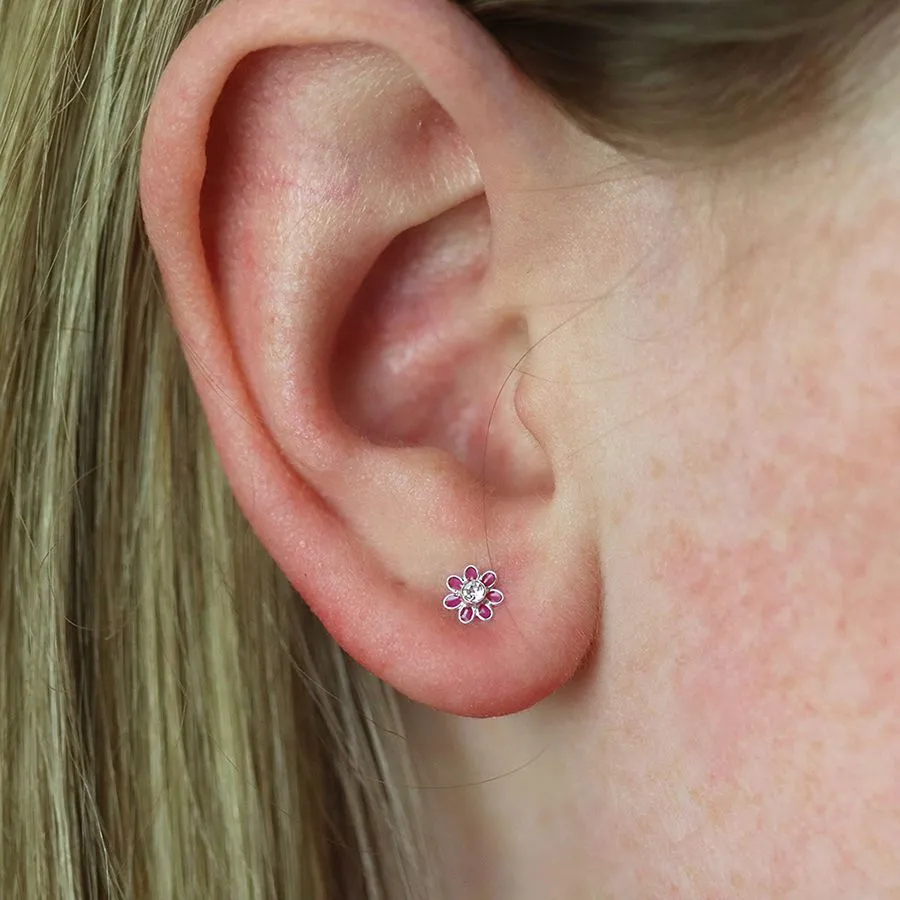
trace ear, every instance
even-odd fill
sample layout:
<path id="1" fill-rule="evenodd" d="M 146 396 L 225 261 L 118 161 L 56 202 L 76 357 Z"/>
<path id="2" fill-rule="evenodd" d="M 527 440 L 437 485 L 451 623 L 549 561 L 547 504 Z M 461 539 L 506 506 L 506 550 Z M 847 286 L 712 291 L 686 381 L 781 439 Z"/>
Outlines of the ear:
<path id="1" fill-rule="evenodd" d="M 517 363 L 533 340 L 509 252 L 533 225 L 515 214 L 511 199 L 559 159 L 560 115 L 512 66 L 476 22 L 446 0 L 334 0 L 293 4 L 280 0 L 227 0 L 200 23 L 177 50 L 160 83 L 146 128 L 142 166 L 142 209 L 175 321 L 225 469 L 244 512 L 267 549 L 341 646 L 362 664 L 413 699 L 459 715 L 498 715 L 529 707 L 571 678 L 597 635 L 599 603 L 596 551 L 577 485 L 559 479 L 551 457 L 522 424 L 516 411 Z M 491 620 L 465 624 L 443 605 L 446 578 L 471 564 L 495 570 L 505 600 Z"/>

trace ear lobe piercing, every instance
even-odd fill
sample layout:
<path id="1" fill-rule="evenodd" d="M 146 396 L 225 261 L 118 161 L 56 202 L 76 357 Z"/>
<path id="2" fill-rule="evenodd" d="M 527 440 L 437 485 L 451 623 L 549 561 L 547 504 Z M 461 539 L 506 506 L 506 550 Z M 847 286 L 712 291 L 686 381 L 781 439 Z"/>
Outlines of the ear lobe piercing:
<path id="1" fill-rule="evenodd" d="M 494 617 L 493 607 L 503 602 L 504 596 L 502 592 L 496 589 L 497 574 L 490 569 L 480 575 L 475 565 L 468 565 L 462 575 L 452 575 L 447 579 L 446 586 L 450 592 L 444 597 L 443 604 L 446 609 L 457 611 L 459 621 L 464 624 L 471 624 L 476 618 L 487 622 Z"/>

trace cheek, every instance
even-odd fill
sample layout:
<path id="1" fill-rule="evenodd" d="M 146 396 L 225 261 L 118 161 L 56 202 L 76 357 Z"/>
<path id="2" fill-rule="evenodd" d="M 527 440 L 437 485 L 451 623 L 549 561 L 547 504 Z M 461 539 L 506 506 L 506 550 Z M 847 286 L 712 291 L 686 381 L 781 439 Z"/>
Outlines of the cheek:
<path id="1" fill-rule="evenodd" d="M 679 668 L 679 692 L 688 707 L 712 703 L 735 713 L 723 727 L 735 734 L 768 721 L 772 730 L 799 705 L 825 707 L 842 718 L 892 699 L 896 638 L 900 636 L 898 537 L 900 533 L 900 343 L 889 326 L 886 307 L 868 309 L 869 315 L 824 305 L 805 318 L 782 321 L 732 357 L 720 386 L 700 409 L 685 409 L 684 433 L 700 438 L 686 445 L 679 471 L 696 473 L 682 483 L 681 499 L 690 516 L 675 517 L 658 537 L 655 573 L 690 614 L 695 664 Z M 761 721 L 747 721 L 755 710 Z"/>
<path id="2" fill-rule="evenodd" d="M 667 457 L 655 459 L 641 475 L 655 520 L 632 533 L 648 564 L 635 582 L 653 607 L 650 645 L 662 648 L 658 703 L 669 733 L 663 736 L 691 776 L 709 820 L 719 822 L 718 841 L 733 841 L 738 856 L 752 826 L 758 841 L 769 842 L 768 864 L 772 873 L 808 864 L 809 853 L 825 844 L 875 869 L 891 857 L 890 835 L 900 834 L 900 678 L 900 567 L 897 556 L 900 514 L 900 341 L 891 325 L 890 305 L 872 302 L 863 313 L 833 303 L 774 321 L 718 364 L 718 374 L 684 397 L 665 420 Z M 755 826 L 748 825 L 750 808 L 756 809 Z"/>

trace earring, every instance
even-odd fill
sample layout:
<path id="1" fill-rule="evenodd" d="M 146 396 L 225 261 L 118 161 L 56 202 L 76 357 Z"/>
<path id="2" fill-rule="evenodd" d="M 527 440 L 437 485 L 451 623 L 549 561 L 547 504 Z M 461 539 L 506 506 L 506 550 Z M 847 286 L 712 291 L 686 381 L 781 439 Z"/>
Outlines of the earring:
<path id="1" fill-rule="evenodd" d="M 456 610 L 460 623 L 469 624 L 477 618 L 483 621 L 488 621 L 493 618 L 494 612 L 493 607 L 503 602 L 504 596 L 502 592 L 496 589 L 497 574 L 490 569 L 480 575 L 476 566 L 468 565 L 462 576 L 452 574 L 447 580 L 446 585 L 450 593 L 444 597 L 443 606 L 449 610 Z"/>

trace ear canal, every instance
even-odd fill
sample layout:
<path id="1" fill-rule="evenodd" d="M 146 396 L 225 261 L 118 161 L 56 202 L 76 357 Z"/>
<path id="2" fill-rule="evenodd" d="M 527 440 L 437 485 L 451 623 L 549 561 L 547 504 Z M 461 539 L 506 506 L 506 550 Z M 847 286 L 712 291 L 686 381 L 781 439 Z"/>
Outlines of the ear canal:
<path id="1" fill-rule="evenodd" d="M 353 300 L 341 328 L 332 361 L 332 389 L 339 414 L 353 429 L 374 443 L 389 446 L 431 446 L 451 454 L 489 490 L 502 493 L 552 493 L 553 478 L 545 453 L 523 428 L 512 403 L 518 378 L 513 368 L 527 352 L 529 337 L 522 318 L 494 310 L 483 282 L 490 255 L 490 213 L 482 195 L 400 235 L 379 258 Z"/>

